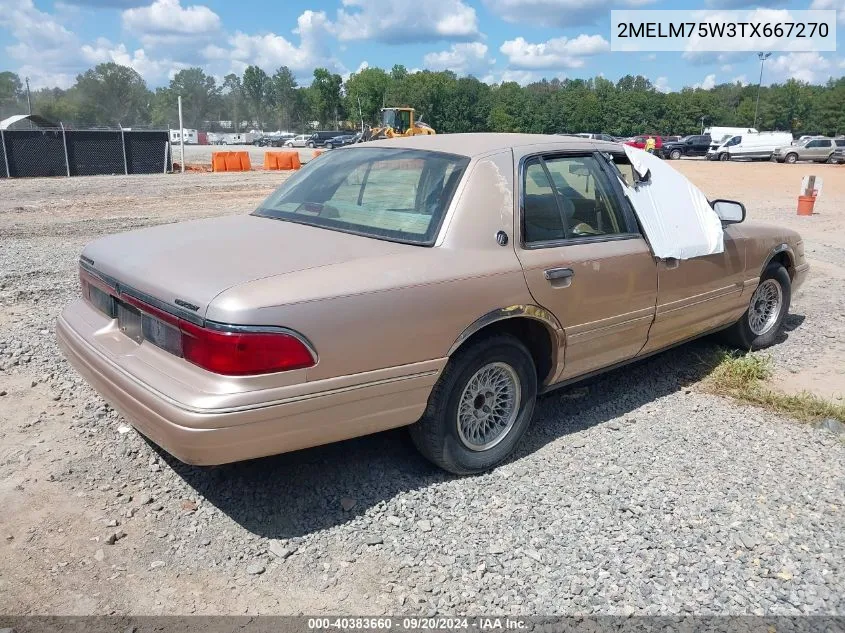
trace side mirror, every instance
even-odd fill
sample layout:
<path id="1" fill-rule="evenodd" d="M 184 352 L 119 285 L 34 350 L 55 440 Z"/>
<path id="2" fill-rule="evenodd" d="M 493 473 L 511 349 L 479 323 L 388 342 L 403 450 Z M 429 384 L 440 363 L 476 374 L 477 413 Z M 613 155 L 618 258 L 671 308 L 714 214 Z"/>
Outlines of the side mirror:
<path id="1" fill-rule="evenodd" d="M 723 223 L 731 224 L 743 222 L 746 216 L 746 210 L 743 204 L 739 202 L 727 200 L 714 200 L 711 205 Z"/>
<path id="2" fill-rule="evenodd" d="M 651 175 L 649 168 L 645 173 L 641 175 L 635 170 L 633 170 L 636 184 L 650 183 Z"/>

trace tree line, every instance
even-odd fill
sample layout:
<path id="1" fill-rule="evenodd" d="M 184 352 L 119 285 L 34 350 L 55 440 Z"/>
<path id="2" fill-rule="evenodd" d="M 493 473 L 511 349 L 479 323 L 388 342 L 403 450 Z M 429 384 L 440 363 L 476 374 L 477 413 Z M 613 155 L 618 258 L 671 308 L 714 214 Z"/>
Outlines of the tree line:
<path id="1" fill-rule="evenodd" d="M 757 89 L 756 85 L 722 84 L 707 90 L 688 88 L 663 94 L 645 77 L 627 75 L 614 82 L 600 76 L 590 79 L 541 80 L 524 86 L 511 82 L 489 85 L 473 77 L 458 77 L 454 72 L 410 71 L 398 64 L 391 69 L 367 68 L 344 78 L 323 68 L 315 69 L 310 85 L 300 85 L 289 68 L 282 66 L 271 75 L 256 66 L 248 66 L 242 75 L 227 74 L 221 83 L 200 68 L 187 68 L 176 73 L 167 85 L 151 91 L 136 70 L 113 63 L 103 63 L 79 75 L 69 89 L 43 88 L 32 93 L 32 112 L 73 127 L 178 127 L 177 96 L 182 95 L 184 127 L 220 131 L 220 121 L 231 121 L 235 132 L 253 128 L 301 132 L 317 127 L 330 129 L 355 128 L 377 122 L 383 106 L 411 106 L 429 124 L 442 133 L 495 131 L 536 133 L 599 132 L 620 136 L 645 133 L 687 134 L 700 132 L 702 125 L 753 126 Z M 782 130 L 798 134 L 845 134 L 845 77 L 818 86 L 792 79 L 760 89 L 757 129 Z M 27 101 L 20 76 L 0 71 L 0 118 L 27 112 Z"/>

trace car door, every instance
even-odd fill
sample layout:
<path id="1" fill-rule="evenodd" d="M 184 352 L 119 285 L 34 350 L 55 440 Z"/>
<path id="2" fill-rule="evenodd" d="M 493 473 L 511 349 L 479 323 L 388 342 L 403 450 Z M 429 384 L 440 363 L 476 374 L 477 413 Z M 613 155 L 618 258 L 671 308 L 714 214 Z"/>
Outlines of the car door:
<path id="1" fill-rule="evenodd" d="M 724 227 L 724 252 L 682 260 L 660 260 L 657 265 L 658 293 L 655 319 L 642 354 L 655 351 L 733 322 L 742 314 L 747 307 L 749 296 L 743 293 L 743 286 L 746 257 L 744 237 L 740 226 L 733 224 Z"/>
<path id="2" fill-rule="evenodd" d="M 606 161 L 599 153 L 577 153 L 530 155 L 519 160 L 520 211 L 518 217 L 516 252 L 521 263 L 530 292 L 537 303 L 554 314 L 562 325 L 565 337 L 564 366 L 556 381 L 584 374 L 634 357 L 644 346 L 653 318 L 657 293 L 657 268 L 647 243 L 639 232 L 629 204 L 623 198 L 619 181 L 610 177 Z"/>
<path id="3" fill-rule="evenodd" d="M 806 158 L 810 159 L 810 160 L 822 162 L 826 160 L 832 150 L 831 146 L 832 144 L 829 139 L 818 139 L 810 141 L 807 145 L 807 153 Z"/>
<path id="4" fill-rule="evenodd" d="M 695 136 L 692 149 L 692 155 L 701 156 L 706 154 L 710 146 L 710 136 Z"/>

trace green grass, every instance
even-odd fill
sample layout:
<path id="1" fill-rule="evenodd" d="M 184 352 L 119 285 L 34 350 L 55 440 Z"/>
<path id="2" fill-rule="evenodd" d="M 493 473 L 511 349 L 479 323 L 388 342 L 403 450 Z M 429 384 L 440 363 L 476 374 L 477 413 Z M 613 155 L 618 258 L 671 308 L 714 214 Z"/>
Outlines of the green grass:
<path id="1" fill-rule="evenodd" d="M 706 359 L 713 364 L 713 368 L 703 384 L 705 390 L 721 395 L 726 395 L 803 421 L 810 422 L 828 418 L 832 418 L 845 423 L 845 405 L 837 404 L 805 391 L 798 394 L 783 394 L 768 387 L 765 382 L 772 374 L 771 361 L 770 357 L 754 354 L 741 354 L 720 350 L 714 359 Z"/>

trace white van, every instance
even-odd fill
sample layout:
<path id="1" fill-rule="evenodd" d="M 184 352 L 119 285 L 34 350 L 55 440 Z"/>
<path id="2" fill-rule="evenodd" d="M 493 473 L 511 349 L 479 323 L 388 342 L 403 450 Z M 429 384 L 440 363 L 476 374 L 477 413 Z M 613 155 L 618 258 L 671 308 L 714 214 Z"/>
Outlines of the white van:
<path id="1" fill-rule="evenodd" d="M 735 158 L 744 158 L 754 160 L 769 160 L 776 149 L 792 143 L 792 134 L 788 132 L 762 132 L 758 133 L 750 133 L 732 136 L 716 148 L 711 147 L 707 155 L 707 159 L 726 161 Z"/>
<path id="2" fill-rule="evenodd" d="M 711 138 L 711 148 L 715 149 L 734 136 L 746 134 L 755 134 L 759 133 L 757 129 L 748 127 L 730 127 L 712 126 L 704 130 L 703 134 L 709 134 Z"/>

